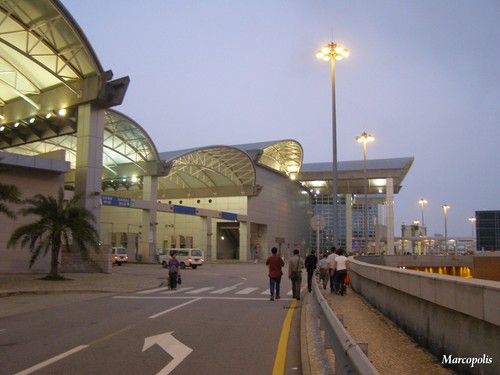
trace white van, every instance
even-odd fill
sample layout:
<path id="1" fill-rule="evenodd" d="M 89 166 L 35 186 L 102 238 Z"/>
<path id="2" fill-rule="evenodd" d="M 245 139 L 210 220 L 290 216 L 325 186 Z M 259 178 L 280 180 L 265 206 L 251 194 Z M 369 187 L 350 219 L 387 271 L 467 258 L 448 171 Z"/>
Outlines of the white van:
<path id="1" fill-rule="evenodd" d="M 113 263 L 118 264 L 116 265 L 121 266 L 123 262 L 124 263 L 128 262 L 128 257 L 126 249 L 122 247 L 112 247 L 112 257 Z"/>
<path id="2" fill-rule="evenodd" d="M 199 266 L 202 266 L 204 262 L 204 255 L 202 250 L 194 248 L 174 248 L 160 251 L 158 258 L 158 262 L 166 269 L 168 261 L 171 257 L 171 253 L 175 251 L 176 253 L 176 258 L 179 262 L 181 270 L 189 266 L 195 269 Z"/>

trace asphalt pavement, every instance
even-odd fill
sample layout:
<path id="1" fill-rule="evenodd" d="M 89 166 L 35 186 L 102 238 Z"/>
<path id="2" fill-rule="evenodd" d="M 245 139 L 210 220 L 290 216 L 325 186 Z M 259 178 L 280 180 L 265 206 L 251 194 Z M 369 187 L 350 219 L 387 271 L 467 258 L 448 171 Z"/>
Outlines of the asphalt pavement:
<path id="1" fill-rule="evenodd" d="M 0 318 L 8 316 L 51 307 L 83 299 L 98 298 L 104 294 L 129 293 L 158 287 L 165 282 L 165 272 L 161 267 L 135 264 L 130 264 L 120 267 L 113 267 L 113 273 L 75 273 L 63 274 L 65 281 L 47 281 L 41 279 L 46 275 L 36 274 L 0 274 Z M 344 315 L 344 325 L 351 336 L 358 342 L 368 343 L 368 357 L 380 373 L 389 375 L 402 374 L 453 374 L 439 363 L 437 359 L 415 343 L 398 328 L 351 290 L 344 296 L 335 295 L 328 289 L 321 291 L 334 313 Z M 299 303 L 302 308 L 301 329 L 303 357 L 303 375 L 331 374 L 325 367 L 325 361 L 329 362 L 334 361 L 332 354 L 317 343 L 321 341 L 321 334 L 316 327 L 315 310 L 311 308 L 311 302 L 306 287 L 302 292 L 303 297 Z"/>

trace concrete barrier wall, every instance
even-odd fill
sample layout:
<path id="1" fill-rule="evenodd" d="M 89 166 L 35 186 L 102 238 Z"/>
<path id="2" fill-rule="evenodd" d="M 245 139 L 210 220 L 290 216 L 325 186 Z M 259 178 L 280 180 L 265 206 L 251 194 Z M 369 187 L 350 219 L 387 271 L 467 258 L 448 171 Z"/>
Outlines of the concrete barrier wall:
<path id="1" fill-rule="evenodd" d="M 460 374 L 497 374 L 500 367 L 500 282 L 434 274 L 367 263 L 350 257 L 349 262 L 349 271 L 352 287 L 381 312 L 393 321 L 419 344 L 425 347 L 442 362 L 444 356 L 457 360 L 456 358 L 490 358 L 493 363 L 476 365 L 472 369 L 470 364 L 452 364 L 448 367 Z"/>

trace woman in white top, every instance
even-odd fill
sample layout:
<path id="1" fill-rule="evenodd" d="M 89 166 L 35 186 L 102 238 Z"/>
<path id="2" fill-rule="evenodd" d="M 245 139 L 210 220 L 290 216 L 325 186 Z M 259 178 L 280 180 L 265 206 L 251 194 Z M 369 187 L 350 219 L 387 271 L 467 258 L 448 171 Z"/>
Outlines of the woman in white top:
<path id="1" fill-rule="evenodd" d="M 347 263 L 348 259 L 345 255 L 345 251 L 341 248 L 337 251 L 338 256 L 334 259 L 334 266 L 336 270 L 334 280 L 334 291 L 336 294 L 343 295 L 347 292 L 345 287 L 344 280 L 347 275 Z"/>

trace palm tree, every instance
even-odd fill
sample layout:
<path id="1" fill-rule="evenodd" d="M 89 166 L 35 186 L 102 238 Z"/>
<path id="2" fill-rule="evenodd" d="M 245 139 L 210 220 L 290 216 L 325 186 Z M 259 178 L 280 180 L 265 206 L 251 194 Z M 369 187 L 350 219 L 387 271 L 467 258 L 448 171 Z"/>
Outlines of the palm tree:
<path id="1" fill-rule="evenodd" d="M 4 184 L 0 183 L 0 213 L 4 214 L 8 217 L 13 219 L 17 218 L 15 214 L 7 205 L 7 203 L 20 203 L 21 201 L 20 197 L 21 195 L 20 191 L 17 186 Z"/>
<path id="2" fill-rule="evenodd" d="M 41 254 L 45 257 L 51 251 L 50 272 L 46 278 L 53 279 L 62 279 L 58 273 L 59 256 L 63 243 L 70 244 L 70 236 L 85 261 L 88 257 L 87 247 L 97 245 L 99 236 L 94 226 L 95 218 L 89 210 L 76 206 L 82 195 L 76 195 L 69 201 L 64 201 L 64 190 L 60 188 L 57 200 L 53 197 L 38 194 L 24 202 L 29 205 L 19 211 L 24 216 L 32 215 L 39 217 L 37 221 L 20 227 L 13 232 L 8 243 L 8 247 L 15 246 L 20 239 L 22 247 L 28 246 L 31 253 L 30 268 Z"/>

